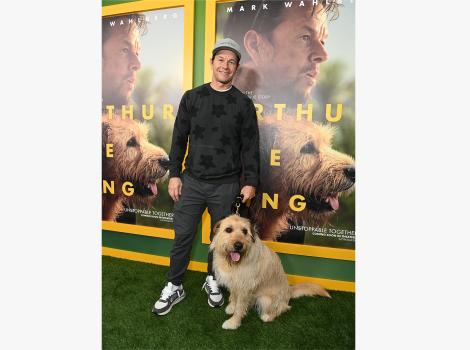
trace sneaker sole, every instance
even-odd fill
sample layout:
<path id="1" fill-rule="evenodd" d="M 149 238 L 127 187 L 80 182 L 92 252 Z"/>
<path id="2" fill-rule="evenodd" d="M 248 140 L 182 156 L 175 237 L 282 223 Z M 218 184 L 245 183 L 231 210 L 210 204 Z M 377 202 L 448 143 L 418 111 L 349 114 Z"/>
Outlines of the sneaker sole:
<path id="1" fill-rule="evenodd" d="M 210 307 L 215 308 L 220 307 L 224 305 L 224 299 L 220 305 L 215 305 L 211 304 L 209 297 L 208 300 L 207 299 L 209 306 L 212 306 Z"/>
<path id="2" fill-rule="evenodd" d="M 186 294 L 183 294 L 182 296 L 174 301 L 169 308 L 169 309 L 163 312 L 156 312 L 158 311 L 154 308 L 152 308 L 152 312 L 157 315 L 165 315 L 169 313 L 174 305 L 178 303 L 184 299 Z"/>
<path id="3" fill-rule="evenodd" d="M 221 304 L 219 305 L 211 304 L 210 300 L 209 296 L 207 300 L 210 307 L 214 308 L 218 307 L 223 306 L 224 302 L 224 299 L 223 299 Z M 203 290 L 205 291 L 208 296 L 210 295 L 208 293 L 207 290 L 205 289 L 206 283 L 205 281 L 202 287 L 202 291 Z"/>

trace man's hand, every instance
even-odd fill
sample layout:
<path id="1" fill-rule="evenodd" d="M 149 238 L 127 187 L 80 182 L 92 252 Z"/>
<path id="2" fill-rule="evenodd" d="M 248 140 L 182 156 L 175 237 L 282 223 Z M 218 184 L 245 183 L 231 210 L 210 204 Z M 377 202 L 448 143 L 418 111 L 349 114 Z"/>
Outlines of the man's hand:
<path id="1" fill-rule="evenodd" d="M 248 200 L 254 197 L 256 192 L 256 188 L 252 186 L 246 185 L 241 189 L 240 193 L 243 194 L 243 198 L 242 203 L 244 203 Z"/>
<path id="2" fill-rule="evenodd" d="M 169 182 L 168 189 L 169 194 L 172 199 L 176 202 L 178 201 L 181 195 L 182 187 L 182 182 L 180 178 L 178 177 L 172 177 Z"/>

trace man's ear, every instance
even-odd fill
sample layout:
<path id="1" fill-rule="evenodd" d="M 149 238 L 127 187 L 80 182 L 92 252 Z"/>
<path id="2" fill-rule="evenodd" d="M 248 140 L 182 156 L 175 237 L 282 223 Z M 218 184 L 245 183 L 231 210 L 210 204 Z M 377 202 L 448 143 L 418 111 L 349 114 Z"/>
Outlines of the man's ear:
<path id="1" fill-rule="evenodd" d="M 271 44 L 260 34 L 251 28 L 250 30 L 245 33 L 244 40 L 244 46 L 246 51 L 249 55 L 255 64 L 260 65 L 264 61 L 271 58 L 273 54 L 273 48 Z"/>

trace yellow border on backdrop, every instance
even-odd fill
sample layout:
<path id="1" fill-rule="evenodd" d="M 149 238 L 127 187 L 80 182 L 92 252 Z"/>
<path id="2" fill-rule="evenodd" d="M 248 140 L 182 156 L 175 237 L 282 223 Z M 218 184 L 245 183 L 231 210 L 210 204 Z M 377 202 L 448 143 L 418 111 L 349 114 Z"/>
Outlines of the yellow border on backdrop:
<path id="1" fill-rule="evenodd" d="M 139 12 L 178 7 L 184 7 L 184 36 L 183 81 L 183 91 L 191 89 L 193 84 L 193 79 L 194 25 L 194 0 L 144 0 L 135 2 L 102 7 L 102 17 L 130 13 Z M 135 225 L 119 223 L 107 221 L 102 221 L 102 229 L 105 230 L 115 231 L 170 239 L 174 239 L 174 230 L 147 226 Z"/>
<path id="2" fill-rule="evenodd" d="M 106 247 L 102 247 L 102 255 L 107 256 L 148 263 L 159 265 L 169 266 L 170 261 L 169 257 L 158 256 L 150 254 L 129 251 Z M 296 283 L 315 282 L 330 290 L 333 290 L 349 292 L 355 292 L 355 282 L 352 282 L 336 280 L 309 277 L 294 275 L 287 275 L 290 284 Z M 190 261 L 188 269 L 194 271 L 207 272 L 207 263 L 205 263 L 194 261 Z"/>
<path id="3" fill-rule="evenodd" d="M 317 257 L 355 261 L 355 250 L 306 245 L 286 243 L 276 242 L 263 242 L 276 252 L 298 255 Z M 210 61 L 212 49 L 216 39 L 216 4 L 228 2 L 234 2 L 238 0 L 206 0 L 206 7 L 205 44 L 205 63 L 204 78 L 206 82 L 211 81 L 212 77 Z M 206 244 L 210 244 L 210 219 L 203 220 L 202 227 L 202 242 Z"/>

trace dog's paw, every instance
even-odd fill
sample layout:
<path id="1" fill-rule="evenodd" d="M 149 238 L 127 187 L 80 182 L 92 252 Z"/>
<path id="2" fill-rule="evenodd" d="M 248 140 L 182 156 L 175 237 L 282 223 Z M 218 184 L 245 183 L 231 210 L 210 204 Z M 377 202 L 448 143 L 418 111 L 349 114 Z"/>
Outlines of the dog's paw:
<path id="1" fill-rule="evenodd" d="M 233 303 L 229 303 L 225 309 L 226 314 L 231 315 L 234 313 L 235 308 Z"/>
<path id="2" fill-rule="evenodd" d="M 234 330 L 240 327 L 240 322 L 238 322 L 230 318 L 223 323 L 222 328 L 225 329 L 230 330 Z"/>
<path id="3" fill-rule="evenodd" d="M 260 317 L 263 322 L 270 322 L 274 320 L 274 317 L 272 315 L 266 314 L 262 314 Z"/>

